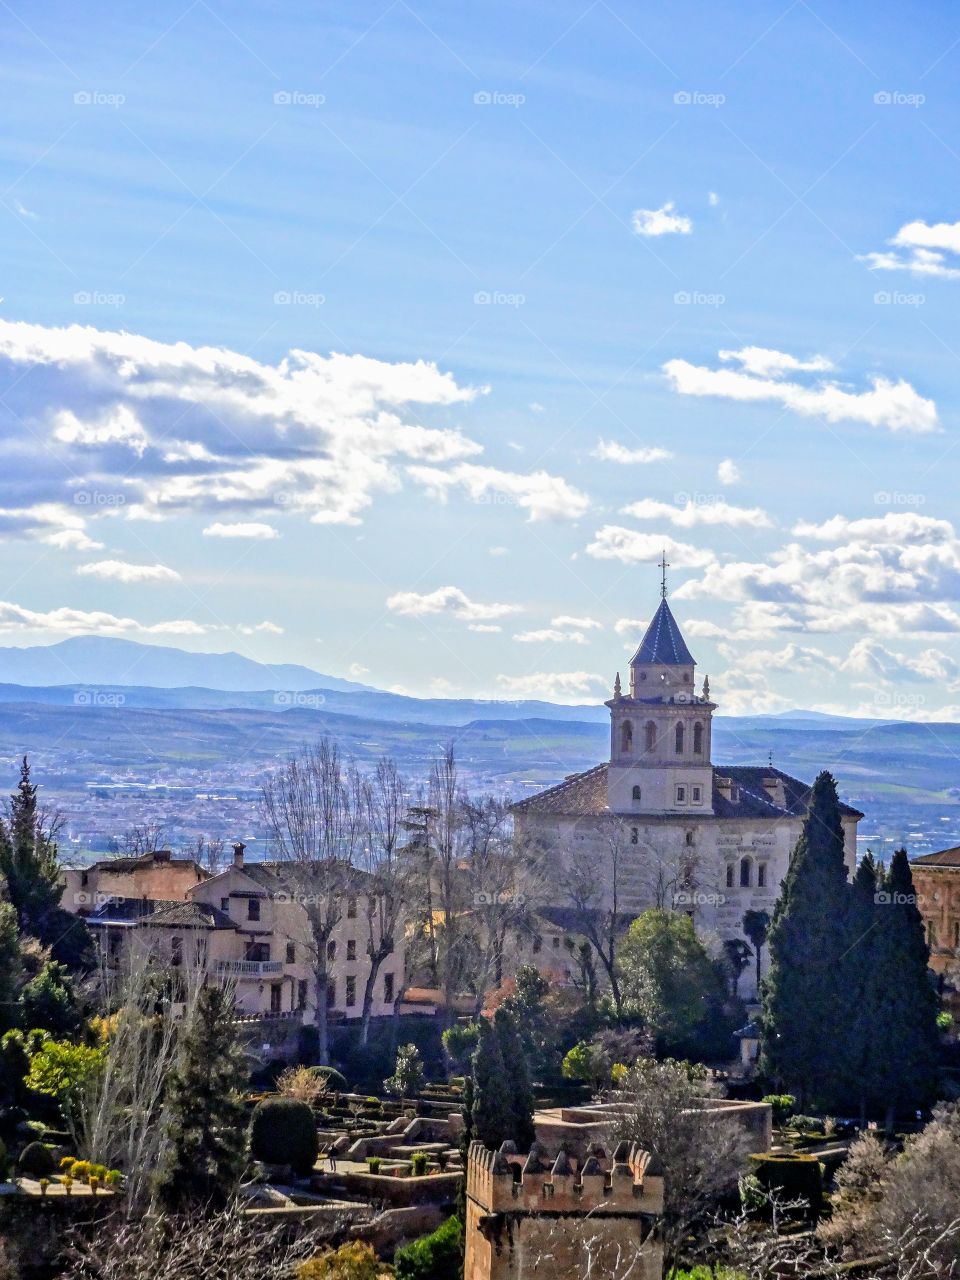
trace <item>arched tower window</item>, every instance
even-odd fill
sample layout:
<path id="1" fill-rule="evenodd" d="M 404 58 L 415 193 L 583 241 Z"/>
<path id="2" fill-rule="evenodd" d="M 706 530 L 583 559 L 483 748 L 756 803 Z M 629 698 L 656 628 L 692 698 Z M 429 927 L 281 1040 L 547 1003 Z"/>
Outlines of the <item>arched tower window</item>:
<path id="1" fill-rule="evenodd" d="M 726 888 L 733 888 L 734 886 L 735 871 L 734 864 L 731 862 L 726 865 Z"/>
<path id="2" fill-rule="evenodd" d="M 694 723 L 693 732 L 693 750 L 695 754 L 702 754 L 703 746 L 703 725 L 700 721 Z"/>
<path id="3" fill-rule="evenodd" d="M 746 857 L 740 861 L 740 887 L 750 887 L 752 878 L 752 864 L 750 858 Z"/>
<path id="4" fill-rule="evenodd" d="M 645 751 L 650 752 L 655 751 L 657 734 L 656 725 L 653 721 L 647 721 L 645 728 Z"/>
<path id="5" fill-rule="evenodd" d="M 641 798 L 641 789 L 639 785 L 634 785 L 632 789 L 632 798 L 634 802 L 640 802 Z"/>
<path id="6" fill-rule="evenodd" d="M 684 726 L 682 722 L 676 724 L 675 737 L 675 750 L 676 754 L 682 754 L 684 749 Z"/>
<path id="7" fill-rule="evenodd" d="M 621 749 L 623 753 L 628 753 L 632 751 L 633 741 L 632 721 L 626 720 L 621 724 Z"/>

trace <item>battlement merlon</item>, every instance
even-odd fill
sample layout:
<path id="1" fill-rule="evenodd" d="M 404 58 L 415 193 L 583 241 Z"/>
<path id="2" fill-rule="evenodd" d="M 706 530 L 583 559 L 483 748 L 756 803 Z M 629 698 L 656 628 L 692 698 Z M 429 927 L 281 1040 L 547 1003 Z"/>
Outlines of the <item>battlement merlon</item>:
<path id="1" fill-rule="evenodd" d="M 608 1171 L 592 1156 L 577 1171 L 565 1153 L 558 1156 L 552 1167 L 542 1163 L 535 1147 L 522 1164 L 518 1158 L 511 1159 L 501 1151 L 491 1152 L 478 1142 L 472 1142 L 468 1156 L 467 1169 L 467 1194 L 486 1213 L 575 1212 L 661 1215 L 664 1202 L 664 1183 L 658 1164 L 650 1154 L 636 1146 L 620 1145 Z"/>

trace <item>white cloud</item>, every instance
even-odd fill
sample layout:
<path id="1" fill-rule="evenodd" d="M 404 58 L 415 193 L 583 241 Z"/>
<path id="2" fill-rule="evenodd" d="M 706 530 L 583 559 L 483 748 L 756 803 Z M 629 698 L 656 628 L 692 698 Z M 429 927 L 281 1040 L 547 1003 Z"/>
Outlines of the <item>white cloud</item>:
<path id="1" fill-rule="evenodd" d="M 636 234 L 645 237 L 656 237 L 668 234 L 691 234 L 693 227 L 692 221 L 689 217 L 675 213 L 675 202 L 669 201 L 656 210 L 638 209 L 632 213 L 632 226 Z"/>
<path id="2" fill-rule="evenodd" d="M 239 539 L 272 540 L 280 536 L 277 530 L 269 524 L 254 522 L 244 522 L 226 523 L 216 522 L 203 529 L 203 536 L 225 539 Z"/>
<path id="3" fill-rule="evenodd" d="M 499 624 L 476 623 L 468 623 L 467 629 L 473 632 L 485 634 L 494 634 L 502 632 L 502 628 Z"/>
<path id="4" fill-rule="evenodd" d="M 354 680 L 358 680 L 370 674 L 369 669 L 358 662 L 354 662 L 349 665 L 348 672 L 349 676 Z"/>
<path id="5" fill-rule="evenodd" d="M 916 275 L 952 279 L 960 278 L 960 222 L 929 224 L 922 220 L 915 220 L 904 225 L 888 243 L 894 247 L 893 251 L 872 252 L 861 256 L 859 260 L 867 262 L 872 270 L 904 270 Z"/>
<path id="6" fill-rule="evenodd" d="M 260 633 L 264 633 L 274 635 L 280 635 L 284 634 L 284 628 L 270 621 L 263 621 L 258 624 L 251 626 L 239 623 L 236 629 L 240 634 L 247 635 L 252 635 Z"/>
<path id="7" fill-rule="evenodd" d="M 731 458 L 727 458 L 720 461 L 717 470 L 717 477 L 720 482 L 727 485 L 732 485 L 738 483 L 741 479 L 741 473 L 739 467 Z"/>
<path id="8" fill-rule="evenodd" d="M 606 441 L 600 438 L 592 452 L 592 456 L 600 460 L 623 464 L 642 464 L 672 459 L 674 455 L 671 451 L 658 447 L 646 447 L 630 448 L 615 441 Z"/>
<path id="9" fill-rule="evenodd" d="M 206 634 L 209 628 L 189 620 L 176 620 L 145 624 L 131 618 L 121 617 L 100 611 L 87 611 L 63 607 L 44 612 L 31 610 L 10 602 L 0 602 L 0 631 L 34 631 L 61 634 L 154 635 L 198 636 Z"/>
<path id="10" fill-rule="evenodd" d="M 766 512 L 759 508 L 746 508 L 734 506 L 722 501 L 695 502 L 688 498 L 683 505 L 677 506 L 650 499 L 643 499 L 623 508 L 623 513 L 637 519 L 665 519 L 676 526 L 687 529 L 702 525 L 734 527 L 768 528 L 773 526 Z"/>
<path id="11" fill-rule="evenodd" d="M 644 621 L 630 618 L 620 618 L 614 624 L 614 631 L 619 636 L 627 635 L 632 636 L 638 633 L 642 634 L 649 623 L 649 619 Z"/>
<path id="12" fill-rule="evenodd" d="M 571 628 L 583 631 L 597 629 L 602 629 L 602 624 L 594 618 L 587 616 L 560 615 L 551 619 L 551 626 L 559 628 Z"/>
<path id="13" fill-rule="evenodd" d="M 953 527 L 949 521 L 920 515 L 912 512 L 896 513 L 889 512 L 880 517 L 853 519 L 839 515 L 819 524 L 800 520 L 792 530 L 798 536 L 833 542 L 848 540 L 871 543 L 882 542 L 925 543 L 942 543 L 951 541 L 955 536 Z"/>
<path id="14" fill-rule="evenodd" d="M 715 192 L 712 191 L 708 193 L 708 204 L 712 207 L 716 207 L 720 202 L 720 196 Z"/>
<path id="15" fill-rule="evenodd" d="M 530 521 L 553 519 L 577 519 L 587 511 L 589 504 L 587 496 L 563 479 L 541 471 L 523 474 L 504 471 L 491 467 L 462 463 L 447 470 L 424 466 L 409 466 L 406 471 L 414 480 L 423 485 L 440 501 L 445 501 L 451 489 L 462 488 L 474 502 L 516 506 L 527 511 Z"/>
<path id="16" fill-rule="evenodd" d="M 936 406 L 932 400 L 922 397 L 904 378 L 896 381 L 877 375 L 870 377 L 871 389 L 857 392 L 846 390 L 838 382 L 821 379 L 809 385 L 783 379 L 784 372 L 823 370 L 830 367 L 822 356 L 800 362 L 790 355 L 761 348 L 745 348 L 738 352 L 724 351 L 719 354 L 722 360 L 740 362 L 740 369 L 700 367 L 682 359 L 671 359 L 662 367 L 673 390 L 682 395 L 719 397 L 741 402 L 773 402 L 803 416 L 819 417 L 830 423 L 846 420 L 860 422 L 894 431 L 925 433 L 940 430 Z"/>
<path id="17" fill-rule="evenodd" d="M 840 665 L 840 670 L 888 681 L 900 681 L 909 680 L 941 683 L 951 690 L 951 682 L 956 682 L 960 669 L 955 659 L 938 649 L 928 648 L 915 657 L 890 650 L 874 639 L 864 637 L 856 642 Z"/>
<path id="18" fill-rule="evenodd" d="M 502 557 L 507 556 L 511 553 L 508 547 L 500 545 L 489 547 L 488 552 L 489 556 L 498 557 Z"/>
<path id="19" fill-rule="evenodd" d="M 645 562 L 653 564 L 660 560 L 661 551 L 665 551 L 672 564 L 677 567 L 701 567 L 714 563 L 713 553 L 676 540 L 668 535 L 643 533 L 620 526 L 606 525 L 599 529 L 586 549 L 587 554 L 596 559 L 614 559 L 628 564 Z"/>
<path id="20" fill-rule="evenodd" d="M 580 631 L 550 628 L 531 630 L 515 634 L 513 637 L 514 641 L 525 643 L 571 643 L 582 644 L 586 643 L 586 636 Z"/>
<path id="21" fill-rule="evenodd" d="M 610 682 L 598 674 L 581 671 L 561 673 L 537 672 L 519 676 L 498 675 L 497 683 L 501 690 L 510 697 L 533 698 L 549 701 L 595 702 L 594 690 L 606 688 Z"/>
<path id="22" fill-rule="evenodd" d="M 462 590 L 454 586 L 446 586 L 429 593 L 399 592 L 389 597 L 386 602 L 388 609 L 402 616 L 413 617 L 422 617 L 430 615 L 448 615 L 467 622 L 487 621 L 522 611 L 520 606 L 502 603 L 485 604 L 471 600 Z"/>
<path id="23" fill-rule="evenodd" d="M 482 446 L 454 428 L 432 428 L 410 420 L 409 413 L 419 407 L 446 408 L 471 402 L 487 388 L 462 386 L 430 362 L 390 363 L 359 355 L 319 354 L 295 349 L 273 366 L 228 349 L 159 342 L 132 333 L 106 332 L 77 325 L 59 328 L 0 320 L 0 369 L 16 390 L 11 405 L 31 425 L 31 438 L 10 442 L 11 462 L 20 457 L 33 474 L 40 471 L 51 501 L 71 499 L 75 489 L 94 488 L 110 502 L 89 506 L 91 519 L 123 509 L 129 516 L 168 516 L 183 510 L 247 515 L 282 510 L 305 514 L 318 523 L 355 523 L 378 494 L 400 488 L 407 462 L 443 467 L 482 454 Z M 30 380 L 18 376 L 28 369 L 37 371 Z"/>
<path id="24" fill-rule="evenodd" d="M 110 580 L 117 581 L 127 585 L 147 582 L 164 582 L 179 581 L 181 574 L 159 563 L 151 565 L 134 564 L 117 560 L 103 560 L 78 566 L 76 570 L 77 574 L 83 576 L 91 576 L 105 581 Z"/>
<path id="25" fill-rule="evenodd" d="M 86 520 L 75 511 L 59 503 L 37 503 L 28 507 L 0 508 L 0 538 L 36 540 L 61 550 L 89 550 L 100 549 L 103 544 L 90 538 L 86 531 Z"/>

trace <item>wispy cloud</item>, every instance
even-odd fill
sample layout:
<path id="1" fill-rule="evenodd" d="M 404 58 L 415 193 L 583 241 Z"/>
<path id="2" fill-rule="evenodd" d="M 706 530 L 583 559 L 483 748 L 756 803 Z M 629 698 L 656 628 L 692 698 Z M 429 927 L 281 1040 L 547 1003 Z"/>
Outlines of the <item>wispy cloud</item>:
<path id="1" fill-rule="evenodd" d="M 904 225 L 889 242 L 893 250 L 868 253 L 859 257 L 874 270 L 894 271 L 901 270 L 920 276 L 960 279 L 960 222 L 929 224 L 922 220 L 915 220 Z"/>
<path id="2" fill-rule="evenodd" d="M 466 622 L 480 622 L 494 619 L 522 611 L 521 606 L 503 603 L 483 603 L 471 600 L 459 587 L 445 586 L 428 593 L 420 593 L 411 591 L 395 593 L 388 598 L 386 603 L 389 610 L 402 616 L 413 617 L 422 617 L 430 615 L 447 615 Z"/>
<path id="3" fill-rule="evenodd" d="M 618 442 L 599 439 L 591 455 L 600 460 L 626 465 L 647 463 L 668 460 L 674 456 L 671 451 L 658 447 L 628 447 Z"/>
<path id="4" fill-rule="evenodd" d="M 675 211 L 675 202 L 669 201 L 657 209 L 636 209 L 632 215 L 632 225 L 636 234 L 645 237 L 657 237 L 670 234 L 690 234 L 694 226 L 690 218 Z"/>

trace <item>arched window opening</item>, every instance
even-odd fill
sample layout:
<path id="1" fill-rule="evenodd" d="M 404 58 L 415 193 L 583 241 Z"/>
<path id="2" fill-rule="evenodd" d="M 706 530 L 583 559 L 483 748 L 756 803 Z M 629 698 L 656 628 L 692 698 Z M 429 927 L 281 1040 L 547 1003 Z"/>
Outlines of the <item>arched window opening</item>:
<path id="1" fill-rule="evenodd" d="M 751 885 L 752 873 L 752 868 L 751 859 L 744 857 L 740 863 L 740 887 L 748 887 Z"/>
<path id="2" fill-rule="evenodd" d="M 703 724 L 700 722 L 695 722 L 693 730 L 693 750 L 695 754 L 702 754 L 703 746 Z"/>
<path id="3" fill-rule="evenodd" d="M 728 863 L 726 869 L 726 888 L 733 888 L 735 880 L 735 869 L 733 863 Z"/>
<path id="4" fill-rule="evenodd" d="M 632 722 L 628 720 L 622 723 L 621 728 L 621 752 L 628 753 L 632 751 L 633 739 Z"/>
<path id="5" fill-rule="evenodd" d="M 645 751 L 650 752 L 655 751 L 657 733 L 654 721 L 648 721 L 645 728 Z"/>
<path id="6" fill-rule="evenodd" d="M 634 785 L 632 789 L 632 798 L 634 802 L 640 802 L 641 798 L 641 789 L 639 785 Z"/>
<path id="7" fill-rule="evenodd" d="M 676 725 L 675 736 L 675 751 L 678 755 L 683 753 L 684 747 L 684 726 L 681 721 Z"/>

